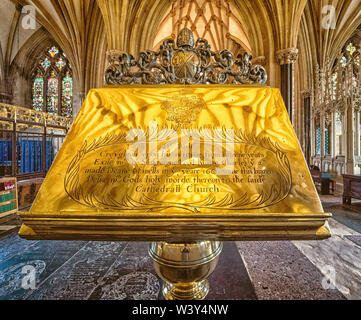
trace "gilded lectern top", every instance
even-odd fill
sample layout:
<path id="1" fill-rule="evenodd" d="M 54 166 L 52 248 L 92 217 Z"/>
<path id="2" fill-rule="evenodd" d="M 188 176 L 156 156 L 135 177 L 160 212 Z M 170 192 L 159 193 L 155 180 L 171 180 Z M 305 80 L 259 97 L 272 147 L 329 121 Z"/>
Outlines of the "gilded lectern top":
<path id="1" fill-rule="evenodd" d="M 235 60 L 229 51 L 213 52 L 205 40 L 195 41 L 189 29 L 180 33 L 176 46 L 173 40 L 165 41 L 158 52 L 142 52 L 138 61 L 126 53 L 109 55 L 111 63 L 106 73 L 106 80 L 111 86 L 90 91 L 43 184 L 29 213 L 22 213 L 23 225 L 19 235 L 29 239 L 77 239 L 163 241 L 235 240 L 324 239 L 330 236 L 327 220 L 330 216 L 324 212 L 282 99 L 279 90 L 258 85 L 266 81 L 267 74 L 262 66 L 252 66 L 250 55 L 241 55 Z"/>

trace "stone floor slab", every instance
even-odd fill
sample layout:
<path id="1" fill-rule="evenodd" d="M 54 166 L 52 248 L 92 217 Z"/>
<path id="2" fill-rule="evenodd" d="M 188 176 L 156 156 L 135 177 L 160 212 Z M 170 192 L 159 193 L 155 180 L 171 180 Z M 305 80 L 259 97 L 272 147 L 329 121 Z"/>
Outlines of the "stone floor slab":
<path id="1" fill-rule="evenodd" d="M 325 290 L 322 286 L 323 275 L 296 247 L 292 242 L 288 241 L 274 242 L 244 242 L 238 243 L 238 247 L 246 263 L 250 276 L 255 287 L 258 299 L 263 300 L 344 300 L 345 298 L 341 293 L 336 290 Z"/>
<path id="2" fill-rule="evenodd" d="M 349 236 L 354 236 L 358 234 L 353 230 L 336 221 L 331 218 L 330 223 L 331 231 L 333 235 L 331 238 L 323 241 L 293 241 L 294 244 L 307 258 L 329 281 L 329 283 L 339 290 L 343 295 L 349 299 L 361 299 L 361 252 L 360 247 L 348 239 Z"/>
<path id="3" fill-rule="evenodd" d="M 361 236 L 346 236 L 347 239 L 353 242 L 361 248 Z"/>

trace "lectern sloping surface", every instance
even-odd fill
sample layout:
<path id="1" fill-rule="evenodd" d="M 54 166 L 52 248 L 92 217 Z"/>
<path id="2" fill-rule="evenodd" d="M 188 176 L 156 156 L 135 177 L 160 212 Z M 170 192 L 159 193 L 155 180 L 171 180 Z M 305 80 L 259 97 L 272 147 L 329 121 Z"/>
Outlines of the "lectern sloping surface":
<path id="1" fill-rule="evenodd" d="M 90 91 L 43 184 L 30 212 L 19 214 L 24 222 L 19 234 L 26 239 L 67 239 L 157 241 L 241 240 L 323 239 L 330 236 L 327 220 L 331 215 L 324 212 L 279 90 L 265 87 L 229 85 L 160 85 L 154 86 L 134 86 L 107 87 Z"/>

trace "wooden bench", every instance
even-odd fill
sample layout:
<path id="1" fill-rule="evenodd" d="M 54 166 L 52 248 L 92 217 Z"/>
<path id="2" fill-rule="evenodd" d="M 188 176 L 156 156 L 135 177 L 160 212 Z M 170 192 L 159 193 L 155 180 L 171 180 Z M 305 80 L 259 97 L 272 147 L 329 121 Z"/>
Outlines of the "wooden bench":
<path id="1" fill-rule="evenodd" d="M 361 176 L 359 175 L 343 175 L 343 185 L 344 183 L 343 190 L 344 188 L 343 195 L 343 204 L 351 205 L 351 200 L 352 198 L 356 199 L 361 200 Z"/>
<path id="2" fill-rule="evenodd" d="M 343 178 L 341 174 L 337 174 L 339 173 L 336 171 L 330 171 L 330 173 L 334 175 L 334 178 L 331 179 L 333 186 L 330 187 L 332 188 L 333 187 L 334 191 L 334 193 L 333 194 L 341 197 L 343 194 Z"/>
<path id="3" fill-rule="evenodd" d="M 323 173 L 318 170 L 312 169 L 311 168 L 310 172 L 316 188 L 319 193 L 323 195 L 329 195 L 330 193 L 330 188 L 333 194 L 335 190 L 335 184 L 333 180 L 334 176 L 334 175 L 327 173 Z"/>

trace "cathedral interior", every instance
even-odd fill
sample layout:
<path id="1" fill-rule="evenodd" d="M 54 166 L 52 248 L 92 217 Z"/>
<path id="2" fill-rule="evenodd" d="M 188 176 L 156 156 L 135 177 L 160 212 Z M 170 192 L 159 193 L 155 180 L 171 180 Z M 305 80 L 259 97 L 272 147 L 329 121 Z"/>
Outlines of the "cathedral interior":
<path id="1" fill-rule="evenodd" d="M 309 240 L 261 241 L 226 241 L 217 267 L 209 279 L 210 289 L 207 300 L 361 300 L 361 0 L 66 0 L 1 0 L 0 8 L 0 300 L 162 300 L 161 279 L 153 268 L 146 241 L 106 241 L 24 240 L 18 234 L 22 222 L 17 213 L 29 211 L 42 185 L 90 91 L 105 86 L 105 73 L 113 57 L 123 52 L 138 58 L 140 52 L 163 50 L 166 39 L 174 39 L 186 27 L 198 38 L 206 39 L 214 52 L 229 50 L 236 57 L 246 53 L 252 56 L 252 64 L 262 66 L 267 72 L 266 86 L 279 89 L 324 210 L 332 214 L 329 221 L 332 237 L 323 241 Z M 34 266 L 38 276 L 36 287 L 24 289 L 22 285 L 22 268 L 28 265 Z"/>

